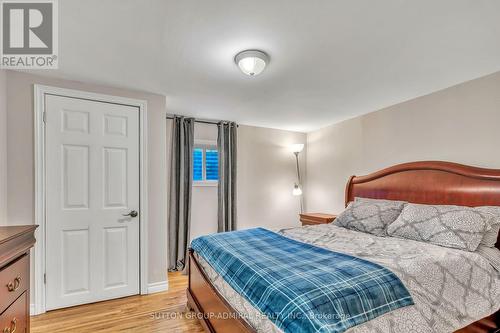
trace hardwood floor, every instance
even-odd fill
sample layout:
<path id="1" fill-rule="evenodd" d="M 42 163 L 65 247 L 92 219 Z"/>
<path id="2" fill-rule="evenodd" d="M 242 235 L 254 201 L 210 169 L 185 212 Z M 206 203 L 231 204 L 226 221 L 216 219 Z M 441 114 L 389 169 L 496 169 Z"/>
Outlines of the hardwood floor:
<path id="1" fill-rule="evenodd" d="M 186 332 L 192 333 L 204 332 L 198 320 L 189 316 L 192 312 L 186 313 L 186 299 L 187 277 L 177 273 L 169 273 L 169 291 L 145 296 L 135 296 L 51 311 L 38 316 L 31 317 L 31 333 L 82 332 Z"/>

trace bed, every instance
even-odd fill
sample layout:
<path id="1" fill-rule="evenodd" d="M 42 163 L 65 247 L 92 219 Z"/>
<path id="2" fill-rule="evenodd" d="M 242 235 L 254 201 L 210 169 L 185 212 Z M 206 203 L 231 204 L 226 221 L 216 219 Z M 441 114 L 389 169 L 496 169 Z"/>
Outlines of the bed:
<path id="1" fill-rule="evenodd" d="M 429 285 L 420 280 L 433 265 L 433 257 L 447 258 L 447 263 L 439 264 L 449 271 L 470 268 L 470 280 L 479 275 L 472 270 L 484 272 L 487 264 L 477 254 L 433 245 L 424 247 L 416 241 L 403 241 L 396 239 L 382 240 L 372 235 L 345 231 L 338 227 L 323 225 L 311 227 L 284 229 L 277 232 L 293 239 L 336 250 L 349 252 L 388 267 L 407 282 L 411 280 L 419 283 L 411 287 L 416 305 L 401 308 L 361 325 L 351 328 L 347 332 L 428 331 L 431 326 L 435 331 L 450 331 L 449 327 L 454 327 L 457 332 L 495 332 L 500 326 L 497 298 L 490 298 L 490 305 L 478 302 L 476 307 L 473 300 L 460 305 L 462 298 L 448 295 L 445 286 L 438 292 L 439 281 Z M 362 177 L 352 176 L 347 183 L 345 194 L 346 205 L 356 197 L 407 201 L 411 203 L 470 206 L 500 206 L 500 170 L 485 169 L 445 162 L 432 161 L 400 164 Z M 281 332 L 270 321 L 258 316 L 243 319 L 240 314 L 256 314 L 256 310 L 226 284 L 196 252 L 190 250 L 189 263 L 188 307 L 194 310 L 207 332 Z M 495 287 L 478 284 L 484 299 L 499 291 Z M 414 256 L 423 268 L 412 271 L 412 265 L 405 265 L 405 259 Z M 456 306 L 457 319 L 435 309 L 447 309 L 448 313 Z M 362 244 L 372 244 L 366 253 L 359 252 Z M 468 308 L 468 312 L 461 313 L 459 308 Z M 440 296 L 448 301 L 439 304 Z M 495 246 L 500 246 L 499 240 Z"/>

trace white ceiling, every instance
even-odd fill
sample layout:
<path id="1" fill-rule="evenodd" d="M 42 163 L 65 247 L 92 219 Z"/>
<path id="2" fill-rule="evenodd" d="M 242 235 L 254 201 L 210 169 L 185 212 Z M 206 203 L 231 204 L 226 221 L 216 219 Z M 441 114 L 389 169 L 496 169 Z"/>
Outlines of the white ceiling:
<path id="1" fill-rule="evenodd" d="M 206 118 L 234 120 L 244 124 L 303 131 L 308 131 L 444 88 L 500 70 L 500 1 L 496 0 L 262 0 L 245 1 L 235 0 L 90 0 L 60 0 L 59 5 L 60 15 L 60 70 L 46 71 L 42 74 L 136 89 L 165 94 L 169 112 Z M 270 54 L 271 62 L 261 76 L 251 78 L 243 75 L 233 61 L 235 53 L 248 48 L 260 49 Z"/>

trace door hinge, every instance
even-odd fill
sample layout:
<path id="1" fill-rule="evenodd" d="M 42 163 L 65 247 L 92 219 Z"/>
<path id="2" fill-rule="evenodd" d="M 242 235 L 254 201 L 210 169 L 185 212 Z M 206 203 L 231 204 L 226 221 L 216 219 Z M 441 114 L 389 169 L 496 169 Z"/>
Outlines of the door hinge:
<path id="1" fill-rule="evenodd" d="M 46 111 L 44 111 L 42 117 L 43 122 L 46 123 Z"/>
<path id="2" fill-rule="evenodd" d="M 46 284 L 47 280 L 46 277 L 46 273 L 44 273 L 43 280 L 44 280 L 44 284 Z"/>

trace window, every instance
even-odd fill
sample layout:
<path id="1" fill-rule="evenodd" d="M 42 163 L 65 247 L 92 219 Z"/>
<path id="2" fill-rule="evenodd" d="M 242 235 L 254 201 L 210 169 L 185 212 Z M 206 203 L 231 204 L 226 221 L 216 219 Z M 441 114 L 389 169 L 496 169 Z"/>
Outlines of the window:
<path id="1" fill-rule="evenodd" d="M 196 141 L 193 151 L 193 185 L 198 186 L 213 185 L 217 185 L 218 181 L 218 152 L 216 144 L 211 142 L 206 142 L 201 143 Z"/>

